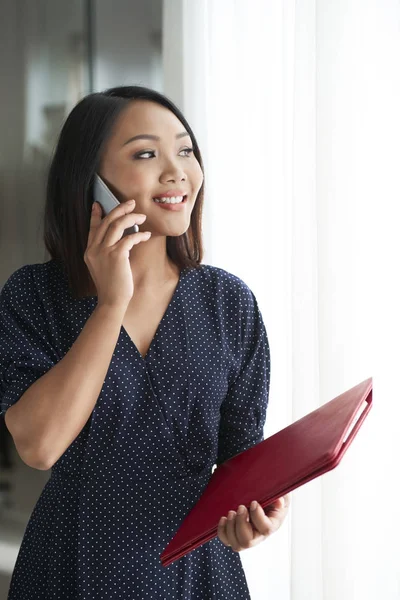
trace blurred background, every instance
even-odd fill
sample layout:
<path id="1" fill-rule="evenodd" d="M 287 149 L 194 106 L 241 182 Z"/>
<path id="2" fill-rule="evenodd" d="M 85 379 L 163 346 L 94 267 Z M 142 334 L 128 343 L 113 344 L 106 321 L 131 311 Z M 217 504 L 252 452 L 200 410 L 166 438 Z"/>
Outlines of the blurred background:
<path id="1" fill-rule="evenodd" d="M 164 93 L 179 106 L 196 134 L 205 164 L 204 263 L 215 265 L 239 276 L 255 292 L 265 323 L 271 350 L 271 384 L 265 438 L 372 376 L 374 406 L 339 466 L 292 492 L 291 510 L 281 529 L 259 546 L 240 553 L 253 600 L 400 600 L 400 514 L 397 509 L 400 487 L 398 426 L 400 415 L 398 384 L 400 323 L 399 229 L 400 163 L 400 6 L 399 0 L 69 0 L 0 0 L 0 68 L 2 88 L 0 102 L 0 287 L 20 266 L 48 260 L 41 241 L 47 167 L 64 118 L 82 95 L 116 85 L 146 85 Z M 0 599 L 5 596 L 25 526 L 50 472 L 33 470 L 21 462 L 1 421 L 0 526 Z"/>
<path id="2" fill-rule="evenodd" d="M 129 0 L 68 0 L 1 0 L 0 36 L 1 42 L 0 68 L 2 85 L 0 119 L 0 289 L 12 272 L 24 264 L 43 262 L 50 259 L 42 241 L 46 177 L 50 159 L 64 119 L 76 103 L 88 93 L 116 85 L 134 83 L 162 90 L 162 0 L 133 1 Z M 0 600 L 5 599 L 20 543 L 31 512 L 51 472 L 32 469 L 23 463 L 16 451 L 2 414 L 0 421 Z"/>
<path id="3" fill-rule="evenodd" d="M 119 0 L 113 5 L 105 0 L 73 0 L 67 3 L 60 0 L 1 0 L 2 75 L 1 124 L 1 197 L 8 200 L 2 202 L 0 248 L 1 255 L 0 280 L 2 284 L 13 270 L 28 262 L 48 260 L 41 243 L 44 194 L 48 164 L 63 121 L 76 103 L 87 93 L 133 81 L 162 90 L 162 53 L 161 42 L 162 0 L 137 1 Z"/>

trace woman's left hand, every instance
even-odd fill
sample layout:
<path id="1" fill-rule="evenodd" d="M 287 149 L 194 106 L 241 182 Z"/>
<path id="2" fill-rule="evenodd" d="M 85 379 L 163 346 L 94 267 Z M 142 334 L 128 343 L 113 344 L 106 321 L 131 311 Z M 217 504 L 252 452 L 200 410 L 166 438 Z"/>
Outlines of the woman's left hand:
<path id="1" fill-rule="evenodd" d="M 243 505 L 239 505 L 237 513 L 234 511 L 229 511 L 228 518 L 222 516 L 218 525 L 218 530 L 217 534 L 219 538 L 226 546 L 230 546 L 234 551 L 238 552 L 255 546 L 264 540 L 280 528 L 288 512 L 290 503 L 290 495 L 285 495 L 274 502 L 264 509 L 257 503 L 255 511 L 249 510 Z M 240 508 L 245 509 L 240 513 Z M 229 518 L 230 514 L 233 518 Z"/>

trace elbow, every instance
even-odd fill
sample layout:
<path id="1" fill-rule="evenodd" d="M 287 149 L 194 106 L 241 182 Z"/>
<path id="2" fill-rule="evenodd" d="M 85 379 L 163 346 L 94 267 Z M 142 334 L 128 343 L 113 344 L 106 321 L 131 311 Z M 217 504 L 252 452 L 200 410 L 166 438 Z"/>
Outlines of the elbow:
<path id="1" fill-rule="evenodd" d="M 20 456 L 22 461 L 28 466 L 34 469 L 45 471 L 51 469 L 53 465 L 53 461 L 51 461 L 51 457 L 46 453 L 37 448 L 33 448 L 30 446 L 25 447 L 20 444 L 20 448 L 16 445 L 17 450 Z"/>
<path id="2" fill-rule="evenodd" d="M 39 470 L 45 471 L 51 469 L 52 465 L 50 461 L 44 458 L 44 456 L 35 451 L 31 448 L 27 448 L 20 444 L 17 444 L 14 439 L 15 446 L 20 457 L 23 462 L 28 466 L 34 469 Z"/>
<path id="3" fill-rule="evenodd" d="M 44 453 L 33 449 L 31 444 L 27 443 L 26 439 L 21 439 L 21 436 L 17 435 L 16 429 L 13 425 L 12 414 L 11 414 L 13 407 L 10 407 L 6 412 L 4 416 L 5 423 L 13 441 L 18 454 L 22 461 L 29 467 L 39 470 L 47 470 L 51 469 L 52 465 L 51 461 L 44 457 Z"/>
<path id="4" fill-rule="evenodd" d="M 20 455 L 24 463 L 31 468 L 43 471 L 46 471 L 52 468 L 52 465 L 48 462 L 41 461 L 36 459 L 32 459 L 31 457 L 25 458 L 25 459 Z"/>

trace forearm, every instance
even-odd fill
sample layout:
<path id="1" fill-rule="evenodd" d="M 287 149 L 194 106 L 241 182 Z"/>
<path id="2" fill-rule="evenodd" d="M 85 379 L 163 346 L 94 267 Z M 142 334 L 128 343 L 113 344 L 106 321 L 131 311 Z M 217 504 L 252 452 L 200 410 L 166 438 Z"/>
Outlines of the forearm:
<path id="1" fill-rule="evenodd" d="M 127 309 L 98 305 L 90 316 L 80 334 L 66 355 L 44 375 L 30 386 L 16 403 L 5 412 L 5 420 L 22 460 L 34 468 L 45 470 L 50 468 L 77 437 L 87 422 L 95 406 L 105 379 L 119 335 L 124 315 Z"/>

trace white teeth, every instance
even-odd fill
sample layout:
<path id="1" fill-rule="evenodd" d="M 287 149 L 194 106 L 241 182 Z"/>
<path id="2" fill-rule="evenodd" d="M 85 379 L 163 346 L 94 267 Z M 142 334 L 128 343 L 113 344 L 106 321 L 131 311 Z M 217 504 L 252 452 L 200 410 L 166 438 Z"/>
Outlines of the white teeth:
<path id="1" fill-rule="evenodd" d="M 157 198 L 153 198 L 154 201 L 158 203 L 169 203 L 174 204 L 183 202 L 184 196 L 177 196 L 179 197 Z"/>

